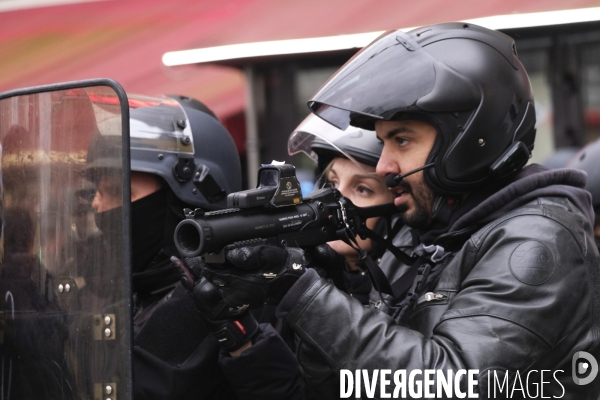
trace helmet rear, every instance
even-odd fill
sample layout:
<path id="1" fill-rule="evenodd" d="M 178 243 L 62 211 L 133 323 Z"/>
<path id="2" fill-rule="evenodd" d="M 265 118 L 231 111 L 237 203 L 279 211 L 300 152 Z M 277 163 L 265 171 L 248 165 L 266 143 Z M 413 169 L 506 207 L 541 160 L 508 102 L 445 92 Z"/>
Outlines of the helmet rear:
<path id="1" fill-rule="evenodd" d="M 571 159 L 567 165 L 568 168 L 573 168 L 582 170 L 587 173 L 587 181 L 585 189 L 591 193 L 593 206 L 597 213 L 600 209 L 600 162 L 598 161 L 600 158 L 600 140 L 596 140 L 583 148 Z"/>

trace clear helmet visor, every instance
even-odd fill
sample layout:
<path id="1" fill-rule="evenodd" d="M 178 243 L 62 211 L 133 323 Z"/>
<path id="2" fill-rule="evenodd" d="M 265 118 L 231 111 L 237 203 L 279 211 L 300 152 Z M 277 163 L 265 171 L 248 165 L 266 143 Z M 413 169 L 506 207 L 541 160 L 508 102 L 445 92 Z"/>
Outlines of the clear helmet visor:
<path id="1" fill-rule="evenodd" d="M 478 103 L 480 96 L 473 83 L 443 63 L 437 60 L 415 41 L 413 37 L 399 30 L 387 32 L 355 55 L 330 78 L 308 103 L 311 110 L 325 120 L 342 129 L 352 125 L 373 129 L 373 120 L 390 120 L 400 112 L 423 111 L 436 112 L 457 111 L 461 108 L 471 108 Z"/>
<path id="2" fill-rule="evenodd" d="M 148 150 L 160 152 L 194 154 L 194 144 L 190 124 L 183 109 L 176 100 L 166 97 L 154 97 L 128 94 L 128 102 L 130 113 L 130 148 L 136 150 Z M 98 122 L 99 130 L 106 136 L 120 136 L 120 119 L 114 118 L 109 118 Z M 112 97 L 95 95 L 91 99 L 96 109 L 108 109 L 114 106 L 115 101 Z"/>
<path id="3" fill-rule="evenodd" d="M 288 155 L 294 155 L 302 152 L 318 164 L 323 169 L 334 157 L 345 157 L 351 161 L 368 174 L 375 174 L 375 167 L 380 156 L 383 145 L 376 137 L 375 132 L 357 128 L 350 126 L 342 130 L 325 121 L 314 114 L 309 114 L 292 133 L 288 140 Z"/>
<path id="4" fill-rule="evenodd" d="M 159 152 L 184 153 L 193 156 L 194 152 L 194 146 L 192 133 L 189 121 L 183 109 L 176 100 L 169 98 L 159 98 L 135 95 L 129 95 L 130 117 L 131 149 L 151 150 Z"/>
<path id="5" fill-rule="evenodd" d="M 136 95 L 128 95 L 128 102 L 130 113 L 130 147 L 133 151 L 140 150 L 151 151 L 159 153 L 171 153 L 184 154 L 193 157 L 194 151 L 194 145 L 190 124 L 184 111 L 177 101 L 170 98 L 151 97 Z M 114 152 L 111 148 L 119 148 L 121 141 L 121 120 L 120 115 L 113 115 L 98 121 L 98 130 L 101 136 L 94 138 L 98 143 L 91 147 L 95 154 L 88 154 L 88 168 L 105 168 L 118 167 L 122 161 L 112 156 Z M 110 110 L 116 106 L 114 97 L 99 95 L 91 95 L 90 99 L 95 110 Z"/>

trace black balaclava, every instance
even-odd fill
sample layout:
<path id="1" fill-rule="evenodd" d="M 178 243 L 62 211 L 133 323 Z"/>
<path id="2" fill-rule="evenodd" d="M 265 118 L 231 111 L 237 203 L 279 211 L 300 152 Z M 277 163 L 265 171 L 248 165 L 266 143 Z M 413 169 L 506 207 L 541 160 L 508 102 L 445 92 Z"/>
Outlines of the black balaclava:
<path id="1" fill-rule="evenodd" d="M 167 208 L 167 202 L 164 188 L 149 195 L 131 203 L 131 231 L 132 253 L 132 271 L 134 274 L 145 270 L 160 251 L 165 233 L 165 227 Z"/>
<path id="2" fill-rule="evenodd" d="M 160 190 L 131 203 L 131 210 L 132 273 L 143 272 L 160 250 L 165 232 L 165 226 L 167 207 L 167 203 L 164 189 Z M 102 233 L 109 246 L 114 247 L 123 241 L 121 228 L 122 212 L 121 206 L 103 212 L 95 213 L 95 221 L 98 228 Z"/>
<path id="3" fill-rule="evenodd" d="M 184 217 L 183 208 L 190 207 L 175 196 L 173 192 L 166 187 L 157 192 L 131 203 L 132 283 L 134 293 L 138 294 L 138 300 L 151 298 L 155 294 L 159 295 L 180 281 L 181 272 L 177 266 L 169 261 L 172 255 L 178 256 L 174 243 L 173 237 L 175 228 Z M 121 229 L 122 217 L 122 206 L 104 212 L 95 214 L 96 225 L 103 233 L 105 240 L 112 251 L 121 251 L 123 238 Z"/>
<path id="4" fill-rule="evenodd" d="M 122 206 L 121 206 L 102 212 L 95 212 L 94 215 L 95 223 L 97 227 L 102 233 L 103 238 L 107 243 L 111 251 L 119 251 L 116 250 L 122 247 L 123 236 L 122 231 L 123 214 Z"/>

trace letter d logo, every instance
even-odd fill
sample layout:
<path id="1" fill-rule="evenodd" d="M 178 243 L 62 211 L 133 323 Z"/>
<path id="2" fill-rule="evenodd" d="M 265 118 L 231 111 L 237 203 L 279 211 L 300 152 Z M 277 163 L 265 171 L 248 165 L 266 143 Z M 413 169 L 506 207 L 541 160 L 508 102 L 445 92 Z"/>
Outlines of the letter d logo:
<path id="1" fill-rule="evenodd" d="M 572 377 L 575 384 L 580 385 L 586 385 L 592 382 L 596 377 L 598 373 L 598 364 L 595 358 L 591 354 L 584 351 L 579 351 L 574 354 L 572 360 Z M 584 378 L 579 378 L 579 376 L 585 374 L 588 370 L 590 371 L 588 376 Z"/>

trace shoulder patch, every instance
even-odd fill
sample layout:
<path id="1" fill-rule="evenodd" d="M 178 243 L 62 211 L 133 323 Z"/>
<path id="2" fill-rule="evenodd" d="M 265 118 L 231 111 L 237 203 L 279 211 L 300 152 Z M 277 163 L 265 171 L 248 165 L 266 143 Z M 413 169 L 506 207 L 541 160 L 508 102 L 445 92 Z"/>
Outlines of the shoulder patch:
<path id="1" fill-rule="evenodd" d="M 521 244 L 512 252 L 509 263 L 510 269 L 515 278 L 524 283 L 531 285 L 540 285 L 547 281 L 553 274 L 555 267 L 555 263 L 553 255 L 549 248 L 545 245 L 537 241 L 528 241 Z"/>

